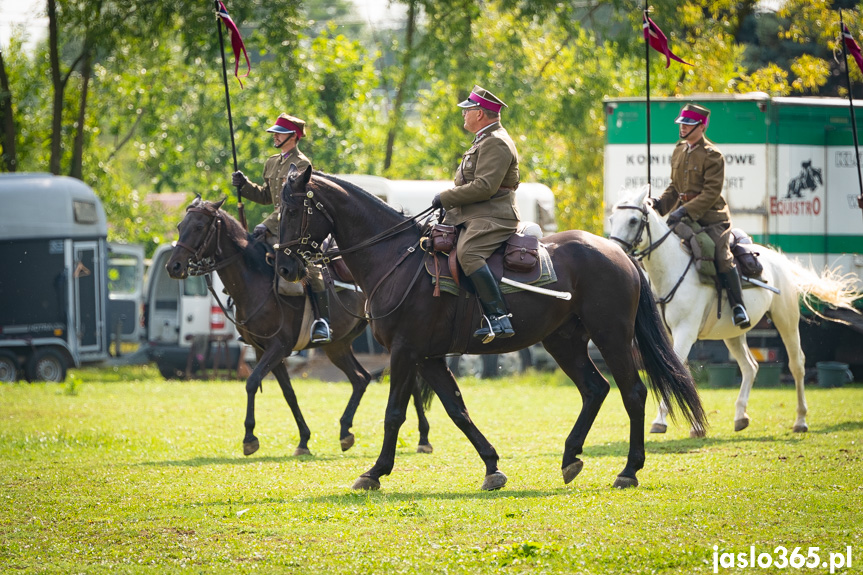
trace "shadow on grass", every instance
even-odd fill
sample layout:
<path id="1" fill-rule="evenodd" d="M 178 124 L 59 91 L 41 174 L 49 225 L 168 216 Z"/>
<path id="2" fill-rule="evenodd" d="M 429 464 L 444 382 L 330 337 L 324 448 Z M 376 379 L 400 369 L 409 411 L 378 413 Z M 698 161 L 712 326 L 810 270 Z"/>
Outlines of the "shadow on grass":
<path id="1" fill-rule="evenodd" d="M 809 433 L 818 434 L 827 434 L 836 432 L 851 431 L 857 431 L 863 429 L 863 421 L 847 421 L 845 422 L 840 422 L 826 427 L 820 428 L 810 429 Z"/>
<path id="2" fill-rule="evenodd" d="M 150 461 L 136 464 L 136 466 L 151 467 L 194 467 L 220 465 L 244 465 L 264 463 L 313 463 L 339 460 L 340 461 L 365 461 L 376 458 L 371 454 L 362 454 L 358 453 L 351 453 L 316 455 L 307 455 L 295 456 L 291 455 L 271 456 L 262 456 L 254 455 L 247 457 L 243 456 L 215 457 L 199 457 L 182 460 Z M 398 459 L 413 457 L 432 457 L 434 455 L 409 452 L 396 454 Z"/>

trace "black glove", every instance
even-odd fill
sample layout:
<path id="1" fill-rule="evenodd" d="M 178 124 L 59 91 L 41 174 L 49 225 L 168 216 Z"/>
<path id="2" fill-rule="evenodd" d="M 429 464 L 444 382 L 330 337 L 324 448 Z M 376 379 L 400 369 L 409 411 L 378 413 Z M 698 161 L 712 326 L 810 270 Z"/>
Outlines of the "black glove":
<path id="1" fill-rule="evenodd" d="M 666 222 L 670 227 L 678 223 L 683 217 L 687 215 L 685 207 L 681 206 L 669 214 L 667 218 Z"/>
<path id="2" fill-rule="evenodd" d="M 442 204 L 440 196 L 440 194 L 436 194 L 433 199 L 431 205 L 433 209 L 442 209 Z"/>
<path id="3" fill-rule="evenodd" d="M 256 226 L 253 231 L 253 239 L 259 239 L 265 237 L 268 230 L 265 224 L 261 223 Z"/>
<path id="4" fill-rule="evenodd" d="M 248 183 L 248 180 L 242 171 L 237 171 L 232 174 L 232 185 L 236 187 L 241 187 Z"/>

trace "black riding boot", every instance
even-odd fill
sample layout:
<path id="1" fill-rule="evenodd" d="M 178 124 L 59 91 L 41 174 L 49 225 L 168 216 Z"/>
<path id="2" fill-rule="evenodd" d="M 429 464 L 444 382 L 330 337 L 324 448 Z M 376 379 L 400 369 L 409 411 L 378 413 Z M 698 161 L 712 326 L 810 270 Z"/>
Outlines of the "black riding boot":
<path id="1" fill-rule="evenodd" d="M 720 274 L 722 281 L 726 288 L 730 304 L 732 308 L 733 324 L 743 329 L 750 327 L 751 323 L 748 315 L 743 305 L 742 287 L 740 277 L 737 268 L 735 267 L 728 272 Z"/>
<path id="2" fill-rule="evenodd" d="M 308 291 L 315 319 L 311 326 L 311 334 L 310 339 L 311 343 L 329 343 L 332 339 L 332 333 L 328 322 L 329 312 L 329 301 L 328 292 L 325 288 L 322 292 L 315 292 L 310 287 Z"/>
<path id="3" fill-rule="evenodd" d="M 473 335 L 484 343 L 490 343 L 495 337 L 506 338 L 513 336 L 514 332 L 510 320 L 511 314 L 508 314 L 505 303 L 497 282 L 487 265 L 484 266 L 469 276 L 480 299 L 485 315 L 480 328 Z"/>

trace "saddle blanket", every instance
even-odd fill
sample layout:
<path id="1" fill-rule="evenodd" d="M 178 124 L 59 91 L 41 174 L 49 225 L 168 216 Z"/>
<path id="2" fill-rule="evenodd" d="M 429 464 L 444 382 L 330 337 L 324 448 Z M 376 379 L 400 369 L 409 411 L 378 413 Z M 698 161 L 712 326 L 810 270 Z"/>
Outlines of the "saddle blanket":
<path id="1" fill-rule="evenodd" d="M 527 274 L 515 273 L 507 269 L 503 269 L 503 276 L 522 283 L 539 287 L 548 284 L 556 282 L 557 278 L 548 250 L 540 244 L 539 255 L 539 269 Z M 450 273 L 445 255 L 438 255 L 439 259 L 440 279 L 440 291 L 459 296 L 459 289 Z M 490 257 L 488 262 L 494 276 L 499 278 L 502 265 L 502 248 Z M 435 274 L 434 254 L 426 254 L 425 268 L 431 279 L 432 285 L 436 283 Z M 517 287 L 499 282 L 500 289 L 503 294 L 525 291 Z M 496 258 L 500 258 L 501 262 L 491 261 Z"/>

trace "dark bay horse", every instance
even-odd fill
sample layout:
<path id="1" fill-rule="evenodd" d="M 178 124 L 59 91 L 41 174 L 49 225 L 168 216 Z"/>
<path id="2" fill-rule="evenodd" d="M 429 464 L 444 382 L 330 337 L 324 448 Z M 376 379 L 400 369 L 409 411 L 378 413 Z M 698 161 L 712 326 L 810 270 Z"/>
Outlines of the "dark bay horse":
<path id="1" fill-rule="evenodd" d="M 204 201 L 199 196 L 187 209 L 185 217 L 178 226 L 179 236 L 166 267 L 172 278 L 181 279 L 190 274 L 190 266 L 199 269 L 203 265 L 217 271 L 228 293 L 236 304 L 236 325 L 244 340 L 255 348 L 257 363 L 246 383 L 247 409 L 245 422 L 244 455 L 250 455 L 259 449 L 259 441 L 253 433 L 255 425 L 254 409 L 255 395 L 267 373 L 274 374 L 299 428 L 300 442 L 293 455 L 309 454 L 308 443 L 310 431 L 303 418 L 283 359 L 291 354 L 299 339 L 306 302 L 305 296 L 289 297 L 277 295 L 274 290 L 274 270 L 266 261 L 267 248 L 264 243 L 252 240 L 240 223 L 220 208 L 225 200 L 216 203 Z M 349 312 L 340 306 L 332 306 L 330 322 L 333 333 L 332 342 L 325 344 L 307 344 L 304 349 L 321 347 L 331 362 L 346 374 L 352 386 L 352 394 L 340 421 L 340 445 L 344 452 L 354 444 L 354 436 L 350 431 L 355 413 L 371 378 L 353 354 L 351 343 L 365 328 L 366 322 L 351 315 L 361 313 L 365 299 L 361 292 L 347 290 L 339 296 Z M 432 453 L 432 447 L 428 440 L 429 425 L 424 412 L 432 392 L 422 393 L 419 385 L 413 385 L 412 389 L 419 422 L 420 439 L 417 452 Z"/>
<path id="2" fill-rule="evenodd" d="M 518 350 L 540 341 L 580 391 L 584 405 L 565 443 L 562 465 L 564 483 L 572 481 L 582 469 L 581 454 L 585 438 L 610 387 L 588 356 L 588 340 L 593 340 L 606 362 L 621 393 L 630 422 L 630 446 L 626 465 L 613 484 L 618 488 L 638 485 L 636 474 L 644 465 L 644 414 L 647 389 L 640 379 L 632 345 L 635 339 L 653 392 L 662 400 L 673 403 L 692 425 L 706 426 L 705 415 L 691 375 L 677 357 L 665 331 L 647 280 L 632 259 L 615 243 L 585 232 L 569 231 L 545 237 L 559 279 L 543 287 L 571 293 L 569 301 L 523 291 L 506 296 L 507 308 L 513 312 L 514 337 L 484 345 L 473 339 L 457 350 L 454 342 L 466 340 L 462 335 L 479 327 L 479 313 L 457 312 L 460 298 L 450 295 L 433 297 L 433 286 L 420 268 L 424 255 L 420 247 L 421 227 L 359 187 L 319 172 L 291 170 L 282 194 L 280 242 L 276 250 L 276 269 L 286 280 L 300 281 L 307 260 L 321 256 L 308 251 L 331 232 L 341 249 L 340 254 L 367 297 L 366 310 L 376 338 L 391 351 L 391 377 L 382 449 L 376 463 L 355 482 L 354 489 L 379 489 L 379 478 L 392 472 L 399 429 L 404 421 L 412 380 L 418 373 L 436 392 L 451 419 L 468 438 L 485 464 L 484 490 L 503 488 L 507 478 L 498 468 L 498 454 L 470 418 L 456 380 L 446 366 L 444 355 L 451 351 L 496 354 Z M 470 298 L 468 306 L 479 306 L 476 299 Z"/>

